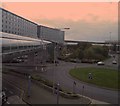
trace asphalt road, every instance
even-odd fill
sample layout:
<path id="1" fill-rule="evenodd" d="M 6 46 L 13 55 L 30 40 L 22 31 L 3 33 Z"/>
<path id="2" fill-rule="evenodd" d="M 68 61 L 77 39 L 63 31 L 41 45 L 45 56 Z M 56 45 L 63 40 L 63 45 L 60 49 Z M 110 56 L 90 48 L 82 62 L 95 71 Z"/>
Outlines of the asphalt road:
<path id="1" fill-rule="evenodd" d="M 16 95 L 21 96 L 21 92 L 22 93 L 20 89 L 13 85 L 14 84 L 8 81 L 9 80 L 2 79 L 2 88 L 5 92 L 7 97 L 12 97 L 10 96 Z"/>
<path id="2" fill-rule="evenodd" d="M 41 72 L 41 71 L 38 67 L 38 69 L 36 72 L 34 68 L 28 69 L 24 67 L 24 69 L 20 67 L 11 67 L 13 68 L 17 71 L 25 72 L 25 71 L 29 73 L 34 74 L 32 73 L 37 74 L 35 73 L 39 74 L 44 77 L 57 83 L 61 83 L 59 84 L 64 88 L 68 90 L 73 91 L 73 84 L 74 80 L 76 82 L 76 86 L 75 89 L 76 93 L 79 93 L 94 99 L 99 100 L 110 103 L 115 104 L 119 103 L 118 102 L 118 92 L 116 91 L 106 89 L 102 88 L 89 84 L 82 82 L 76 79 L 75 79 L 68 74 L 68 73 L 71 68 L 78 67 L 105 67 L 117 69 L 118 67 L 117 65 L 113 65 L 112 62 L 113 58 L 109 59 L 105 61 L 105 66 L 98 66 L 95 64 L 90 64 L 76 63 L 62 62 L 61 61 L 59 65 L 54 67 L 53 65 L 48 65 L 48 67 L 47 67 L 45 72 Z M 82 88 L 82 86 L 83 88 L 83 84 L 85 88 L 84 89 L 84 93 Z"/>
<path id="3" fill-rule="evenodd" d="M 59 84 L 64 88 L 68 90 L 73 91 L 73 84 L 74 80 L 76 82 L 76 86 L 75 89 L 76 93 L 84 94 L 84 95 L 94 99 L 99 100 L 110 103 L 114 104 L 118 103 L 118 92 L 116 91 L 109 90 L 105 89 L 89 84 L 82 82 L 74 78 L 69 75 L 69 71 L 71 68 L 78 67 L 86 67 L 86 65 L 87 64 L 80 64 L 68 63 L 62 62 L 62 64 L 56 67 L 55 68 L 55 69 L 52 68 L 54 67 L 50 67 L 46 70 L 48 71 L 41 74 L 42 76 L 47 78 L 51 80 L 53 80 L 57 83 L 61 83 Z M 84 84 L 85 89 L 84 87 L 84 92 L 81 90 L 83 90 L 82 88 Z M 87 65 L 87 66 L 92 67 L 95 65 Z M 53 74 L 55 75 L 53 78 Z M 53 72 L 53 71 L 54 69 L 54 73 Z M 95 67 L 97 67 L 96 65 Z"/>
<path id="4" fill-rule="evenodd" d="M 116 54 L 118 55 L 115 55 L 115 59 L 114 57 L 108 58 L 110 59 L 105 60 L 105 66 L 107 66 L 113 68 L 118 69 L 119 61 L 119 56 L 120 54 Z M 114 64 L 111 62 L 113 62 L 114 59 L 117 63 L 118 64 Z"/>
<path id="5" fill-rule="evenodd" d="M 25 94 L 24 92 L 23 98 L 25 101 L 31 104 L 55 104 L 57 103 L 57 99 L 56 95 L 53 94 L 53 93 L 46 90 L 33 83 L 31 83 L 30 91 L 30 95 L 29 99 L 27 96 L 28 86 L 28 79 L 26 77 L 19 75 L 16 74 L 16 77 L 15 75 L 5 74 L 3 75 L 4 79 L 8 81 L 9 80 L 12 84 L 12 85 L 16 86 L 16 87 L 21 89 L 24 90 Z M 62 104 L 81 104 L 81 103 L 85 104 L 90 101 L 87 99 L 82 98 L 78 99 L 67 99 L 60 96 L 59 99 L 59 103 Z M 9 88 L 10 86 L 8 87 L 9 91 L 11 88 Z M 13 89 L 13 90 L 17 91 L 14 89 Z"/>

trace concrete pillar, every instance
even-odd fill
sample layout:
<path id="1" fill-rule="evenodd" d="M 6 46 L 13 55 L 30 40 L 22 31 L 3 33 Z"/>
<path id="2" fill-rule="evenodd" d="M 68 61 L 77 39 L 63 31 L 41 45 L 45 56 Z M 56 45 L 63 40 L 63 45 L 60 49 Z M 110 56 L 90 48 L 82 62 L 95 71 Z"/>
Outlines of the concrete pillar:
<path id="1" fill-rule="evenodd" d="M 28 59 L 27 63 L 31 65 L 35 65 L 35 61 L 34 56 L 35 58 L 35 53 L 29 53 L 28 55 Z"/>
<path id="2" fill-rule="evenodd" d="M 45 64 L 46 59 L 46 55 L 45 50 L 41 49 L 43 50 L 39 51 L 38 56 L 39 61 L 38 59 L 39 63 L 44 64 Z"/>

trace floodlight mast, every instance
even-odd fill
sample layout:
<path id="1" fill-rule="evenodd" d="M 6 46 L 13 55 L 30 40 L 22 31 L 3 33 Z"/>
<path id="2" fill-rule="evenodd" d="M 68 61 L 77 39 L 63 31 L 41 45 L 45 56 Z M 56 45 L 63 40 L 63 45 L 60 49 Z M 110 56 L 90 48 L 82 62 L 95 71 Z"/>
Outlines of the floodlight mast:
<path id="1" fill-rule="evenodd" d="M 54 63 L 53 76 L 53 95 L 55 92 L 55 72 L 56 60 L 56 55 L 57 51 L 56 53 L 57 47 L 57 43 L 55 43 L 54 46 L 54 61 L 53 59 Z M 64 27 L 66 28 L 57 28 L 55 29 L 62 30 L 69 30 L 71 28 L 67 27 Z"/>

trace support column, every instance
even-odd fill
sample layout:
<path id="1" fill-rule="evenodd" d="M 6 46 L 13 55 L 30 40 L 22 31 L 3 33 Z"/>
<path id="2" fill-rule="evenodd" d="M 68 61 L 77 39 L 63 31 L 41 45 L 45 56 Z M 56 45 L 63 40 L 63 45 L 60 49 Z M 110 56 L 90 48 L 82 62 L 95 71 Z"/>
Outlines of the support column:
<path id="1" fill-rule="evenodd" d="M 35 54 L 34 53 L 30 53 L 29 55 L 28 53 L 28 59 L 27 63 L 31 65 L 34 65 L 35 63 L 35 59 L 34 58 Z"/>

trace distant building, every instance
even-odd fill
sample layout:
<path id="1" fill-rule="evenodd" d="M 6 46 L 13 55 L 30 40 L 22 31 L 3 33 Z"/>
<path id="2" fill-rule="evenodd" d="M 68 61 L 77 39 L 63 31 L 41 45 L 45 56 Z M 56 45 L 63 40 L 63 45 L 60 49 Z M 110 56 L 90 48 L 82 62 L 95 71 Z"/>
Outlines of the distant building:
<path id="1" fill-rule="evenodd" d="M 38 38 L 39 38 L 50 41 L 58 43 L 64 43 L 64 31 L 59 30 L 61 29 L 52 28 L 44 26 L 38 25 L 38 31 L 37 29 L 38 33 Z"/>
<path id="2" fill-rule="evenodd" d="M 2 17 L 2 27 L 1 31 L 5 33 L 15 34 L 16 35 L 25 36 L 29 37 L 42 39 L 58 43 L 64 43 L 64 31 L 59 30 L 61 29 L 52 28 L 44 26 L 39 25 L 22 17 L 17 15 L 2 8 L 0 8 L 0 12 L 2 10 L 1 14 L 2 13 L 1 19 Z"/>
<path id="3" fill-rule="evenodd" d="M 2 9 L 2 32 L 13 34 L 24 36 L 32 37 L 33 38 L 37 38 L 37 24 L 30 21 L 17 15 L 10 12 L 4 9 Z"/>

